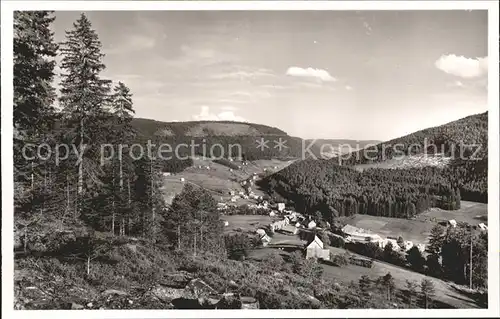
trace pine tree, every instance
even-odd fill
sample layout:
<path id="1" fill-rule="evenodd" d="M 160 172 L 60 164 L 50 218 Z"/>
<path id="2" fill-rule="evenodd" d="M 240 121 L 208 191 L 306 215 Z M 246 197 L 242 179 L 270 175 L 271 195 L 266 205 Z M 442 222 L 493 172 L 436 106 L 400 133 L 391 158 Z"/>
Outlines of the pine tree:
<path id="1" fill-rule="evenodd" d="M 13 79 L 14 89 L 13 121 L 14 127 L 14 174 L 15 182 L 25 182 L 30 184 L 33 179 L 37 178 L 39 162 L 34 153 L 28 150 L 26 158 L 22 152 L 23 148 L 28 142 L 37 145 L 43 141 L 44 135 L 50 132 L 53 122 L 55 91 L 51 84 L 53 80 L 55 64 L 54 58 L 57 52 L 57 46 L 54 42 L 53 34 L 50 30 L 50 24 L 56 19 L 51 16 L 52 12 L 46 11 L 15 11 L 14 16 L 14 35 L 13 39 L 14 57 L 14 75 Z M 28 157 L 35 158 L 28 161 Z M 15 196 L 15 200 L 20 199 Z"/>
<path id="2" fill-rule="evenodd" d="M 429 254 L 434 255 L 439 255 L 441 250 L 442 245 L 444 241 L 444 231 L 442 227 L 438 224 L 436 224 L 431 230 L 429 238 L 429 245 L 427 245 L 426 250 Z"/>
<path id="3" fill-rule="evenodd" d="M 372 282 L 370 278 L 366 275 L 363 275 L 359 280 L 359 288 L 361 293 L 365 298 L 369 296 L 369 293 L 372 286 Z"/>
<path id="4" fill-rule="evenodd" d="M 14 35 L 13 39 L 14 59 L 14 75 L 13 82 L 14 86 L 13 113 L 14 135 L 14 206 L 16 217 L 16 225 L 24 228 L 24 245 L 25 251 L 29 238 L 28 229 L 33 228 L 44 216 L 47 211 L 55 211 L 54 191 L 51 187 L 53 174 L 51 174 L 53 163 L 44 161 L 35 155 L 33 148 L 23 155 L 23 148 L 29 143 L 39 145 L 43 142 L 51 142 L 54 119 L 54 110 L 55 90 L 52 85 L 54 74 L 55 63 L 53 59 L 56 55 L 58 47 L 54 40 L 50 25 L 55 19 L 50 11 L 15 11 L 14 16 Z"/>
<path id="5" fill-rule="evenodd" d="M 390 272 L 388 273 L 382 277 L 382 285 L 385 287 L 387 299 L 390 301 L 392 298 L 393 293 L 395 289 L 395 283 L 394 278 L 391 274 Z"/>
<path id="6" fill-rule="evenodd" d="M 167 236 L 177 249 L 181 249 L 195 253 L 202 251 L 218 254 L 224 251 L 222 238 L 223 226 L 216 207 L 216 203 L 211 194 L 201 188 L 195 187 L 190 184 L 185 184 L 182 192 L 175 197 L 169 210 L 163 219 L 163 227 Z"/>
<path id="7" fill-rule="evenodd" d="M 162 184 L 162 181 L 160 173 L 160 165 L 158 161 L 148 156 L 143 156 L 134 162 L 136 179 L 133 183 L 134 196 L 133 201 L 135 204 L 134 210 L 140 212 L 140 216 L 136 216 L 140 230 L 142 236 L 147 236 L 155 241 L 158 234 L 158 227 L 161 222 L 160 218 L 165 208 L 160 188 Z"/>
<path id="8" fill-rule="evenodd" d="M 55 20 L 50 11 L 14 11 L 14 18 L 14 92 L 14 106 L 13 110 L 14 128 L 28 135 L 37 135 L 47 133 L 52 128 L 54 108 L 53 103 L 55 99 L 55 90 L 51 84 L 54 77 L 55 62 L 53 59 L 57 54 L 58 45 L 54 42 L 54 35 L 50 28 L 51 23 Z"/>
<path id="9" fill-rule="evenodd" d="M 111 99 L 112 125 L 113 146 L 115 155 L 113 159 L 118 161 L 118 172 L 113 180 L 113 185 L 117 185 L 117 188 L 118 194 L 112 194 L 114 199 L 116 196 L 116 206 L 113 198 L 112 212 L 112 224 L 111 228 L 114 235 L 115 231 L 116 211 L 120 211 L 122 216 L 120 225 L 124 224 L 125 219 L 124 215 L 131 216 L 131 199 L 129 195 L 130 182 L 134 177 L 133 173 L 134 169 L 131 157 L 129 155 L 129 150 L 125 147 L 135 136 L 135 132 L 131 124 L 132 119 L 134 114 L 132 96 L 129 88 L 125 86 L 122 82 L 118 82 L 117 86 L 114 87 Z M 123 232 L 123 226 L 120 227 L 120 232 Z M 127 223 L 130 225 L 130 218 Z"/>
<path id="10" fill-rule="evenodd" d="M 430 280 L 423 278 L 420 285 L 422 297 L 424 304 L 425 309 L 429 308 L 431 304 L 433 298 L 435 294 L 435 288 L 433 283 Z"/>
<path id="11" fill-rule="evenodd" d="M 110 81 L 101 78 L 100 73 L 106 68 L 102 61 L 104 56 L 101 52 L 101 44 L 96 33 L 87 17 L 83 13 L 78 20 L 74 23 L 72 31 L 66 31 L 66 41 L 61 43 L 62 61 L 61 69 L 65 71 L 62 75 L 60 103 L 62 107 L 65 126 L 68 130 L 70 137 L 75 143 L 80 154 L 83 154 L 81 160 L 77 162 L 78 174 L 77 191 L 79 200 L 78 205 L 80 211 L 83 203 L 85 189 L 101 184 L 99 178 L 101 171 L 98 161 L 100 147 L 96 147 L 106 136 L 103 132 L 103 123 L 107 118 L 105 106 L 109 99 L 108 95 Z"/>
<path id="12" fill-rule="evenodd" d="M 414 306 L 415 302 L 415 298 L 417 295 L 417 288 L 418 286 L 416 282 L 414 281 L 406 280 L 406 287 L 405 296 L 409 306 L 411 307 Z"/>
<path id="13" fill-rule="evenodd" d="M 410 265 L 414 270 L 418 272 L 422 272 L 424 269 L 425 263 L 425 259 L 419 249 L 415 246 L 413 246 L 407 253 L 407 260 Z"/>

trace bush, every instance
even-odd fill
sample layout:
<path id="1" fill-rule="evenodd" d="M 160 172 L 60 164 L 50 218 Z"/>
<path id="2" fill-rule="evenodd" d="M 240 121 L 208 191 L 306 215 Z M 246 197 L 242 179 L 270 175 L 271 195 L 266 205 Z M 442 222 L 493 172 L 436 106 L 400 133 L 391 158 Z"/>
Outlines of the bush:
<path id="1" fill-rule="evenodd" d="M 346 255 L 346 254 L 337 254 L 333 256 L 332 261 L 333 264 L 338 267 L 343 267 L 349 264 L 349 259 Z"/>
<path id="2" fill-rule="evenodd" d="M 226 252 L 229 259 L 241 260 L 247 257 L 249 249 L 252 248 L 253 242 L 247 235 L 240 233 L 236 234 L 231 234 L 224 236 L 224 240 Z"/>

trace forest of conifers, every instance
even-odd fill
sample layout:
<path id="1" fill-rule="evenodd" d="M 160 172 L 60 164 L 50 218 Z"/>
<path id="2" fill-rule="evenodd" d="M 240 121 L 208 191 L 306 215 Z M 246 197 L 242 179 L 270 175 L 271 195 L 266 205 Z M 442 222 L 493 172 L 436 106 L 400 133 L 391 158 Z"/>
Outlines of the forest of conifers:
<path id="1" fill-rule="evenodd" d="M 299 211 L 307 213 L 321 212 L 326 220 L 339 216 L 350 216 L 354 214 L 366 214 L 378 216 L 406 218 L 410 218 L 431 207 L 437 206 L 447 209 L 456 209 L 460 207 L 460 189 L 435 168 L 399 170 L 371 169 L 361 172 L 345 166 L 332 165 L 328 161 L 312 160 L 306 160 L 292 165 L 270 176 L 262 182 L 262 186 L 270 190 L 271 195 L 292 199 L 293 204 Z"/>

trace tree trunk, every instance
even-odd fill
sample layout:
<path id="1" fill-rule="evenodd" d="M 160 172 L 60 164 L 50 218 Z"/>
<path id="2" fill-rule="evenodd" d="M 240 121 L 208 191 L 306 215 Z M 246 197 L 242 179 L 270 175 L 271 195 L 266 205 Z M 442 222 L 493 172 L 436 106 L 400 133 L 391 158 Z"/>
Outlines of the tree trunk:
<path id="1" fill-rule="evenodd" d="M 196 236 L 197 238 L 196 234 L 196 230 L 194 230 L 194 251 L 193 256 L 196 257 L 196 247 L 197 243 Z"/>
<path id="2" fill-rule="evenodd" d="M 180 225 L 178 225 L 178 231 L 177 229 L 178 237 L 177 235 L 178 239 L 178 248 L 180 251 L 181 247 L 181 243 L 180 230 Z"/>
<path id="3" fill-rule="evenodd" d="M 112 206 L 112 220 L 111 231 L 114 237 L 115 233 L 115 204 L 113 199 Z"/>
<path id="4" fill-rule="evenodd" d="M 155 225 L 155 212 L 154 193 L 154 182 L 153 167 L 153 163 L 151 158 L 150 161 L 150 181 L 151 179 L 150 186 L 150 196 L 151 200 L 152 220 L 152 233 L 153 243 L 155 240 L 155 230 L 156 232 Z"/>
<path id="5" fill-rule="evenodd" d="M 473 267 L 472 260 L 473 258 L 472 253 L 473 253 L 472 249 L 473 245 L 472 239 L 472 225 L 470 225 L 471 234 L 470 235 L 470 258 L 469 281 L 470 289 L 474 288 L 473 287 L 473 283 L 472 279 L 473 275 Z"/>
<path id="6" fill-rule="evenodd" d="M 203 229 L 200 225 L 200 245 L 202 246 L 200 246 L 203 252 L 203 245 L 204 247 L 203 242 L 204 244 L 203 237 Z"/>
<path id="7" fill-rule="evenodd" d="M 113 171 L 112 182 L 112 195 L 111 193 L 112 199 L 112 215 L 111 230 L 113 237 L 115 234 L 115 217 L 116 213 L 115 204 L 115 191 L 116 193 L 115 184 L 115 173 L 114 168 L 113 166 L 112 173 Z"/>
<path id="8" fill-rule="evenodd" d="M 67 207 L 67 213 L 69 213 L 71 209 L 70 206 L 70 193 L 69 180 L 69 176 L 70 175 L 66 174 L 67 186 L 66 192 L 67 200 L 67 204 L 66 209 Z"/>
<path id="9" fill-rule="evenodd" d="M 128 183 L 128 207 L 130 210 L 131 206 L 131 194 L 130 179 L 131 178 L 127 177 Z"/>
<path id="10" fill-rule="evenodd" d="M 91 274 L 90 273 L 90 267 L 91 259 L 90 255 L 88 256 L 87 257 L 87 275 Z"/>
<path id="11" fill-rule="evenodd" d="M 31 162 L 31 199 L 32 203 L 34 199 L 34 171 L 33 162 Z"/>
<path id="12" fill-rule="evenodd" d="M 123 188 L 123 168 L 122 155 L 120 150 L 119 159 L 119 181 L 120 193 L 122 192 Z"/>
<path id="13" fill-rule="evenodd" d="M 84 128 L 83 117 L 80 121 L 80 137 L 79 150 L 81 158 L 81 161 L 79 162 L 78 169 L 78 194 L 81 195 L 83 194 L 83 152 L 84 132 Z"/>
<path id="14" fill-rule="evenodd" d="M 23 247 L 24 245 L 24 253 L 25 255 L 27 254 L 27 250 L 28 234 L 28 224 L 26 224 L 25 227 L 24 239 L 24 243 Z"/>

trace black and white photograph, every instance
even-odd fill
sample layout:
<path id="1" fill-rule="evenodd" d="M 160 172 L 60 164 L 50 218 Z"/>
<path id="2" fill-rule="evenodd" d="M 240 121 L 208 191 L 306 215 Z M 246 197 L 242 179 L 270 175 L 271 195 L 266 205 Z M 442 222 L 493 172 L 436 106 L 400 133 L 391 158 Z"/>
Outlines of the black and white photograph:
<path id="1" fill-rule="evenodd" d="M 336 5 L 334 1 L 315 7 L 313 1 L 280 1 L 273 6 L 251 2 L 141 1 L 78 1 L 26 2 L 2 1 L 2 312 L 9 311 L 8 317 L 42 317 L 61 309 L 83 318 L 160 318 L 182 316 L 202 317 L 391 316 L 498 316 L 499 201 L 498 70 L 498 4 L 493 1 L 463 2 L 461 6 L 425 7 L 402 1 L 383 6 L 384 1 Z"/>

